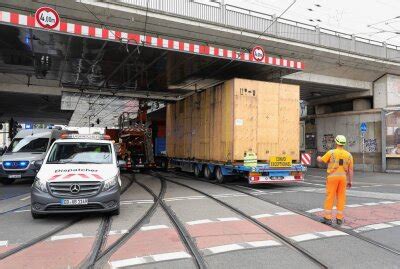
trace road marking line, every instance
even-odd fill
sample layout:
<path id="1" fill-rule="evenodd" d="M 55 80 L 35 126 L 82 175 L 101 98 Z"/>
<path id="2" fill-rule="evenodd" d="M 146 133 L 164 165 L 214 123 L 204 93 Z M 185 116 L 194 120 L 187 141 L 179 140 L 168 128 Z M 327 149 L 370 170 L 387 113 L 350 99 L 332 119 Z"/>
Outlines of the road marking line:
<path id="1" fill-rule="evenodd" d="M 141 202 L 153 202 L 153 200 L 123 200 L 125 201 L 120 201 L 120 204 L 131 204 Z"/>
<path id="2" fill-rule="evenodd" d="M 205 196 L 186 196 L 184 197 L 175 197 L 165 198 L 164 201 L 175 201 L 186 200 L 201 199 L 205 198 Z"/>
<path id="3" fill-rule="evenodd" d="M 400 226 L 400 221 L 393 221 L 388 223 L 398 226 Z"/>
<path id="4" fill-rule="evenodd" d="M 361 207 L 364 205 L 358 204 L 348 204 L 350 205 L 346 205 L 346 207 L 353 208 L 357 207 Z"/>
<path id="5" fill-rule="evenodd" d="M 26 197 L 22 198 L 19 200 L 24 201 L 30 199 L 30 196 L 28 196 Z"/>
<path id="6" fill-rule="evenodd" d="M 282 216 L 291 215 L 296 215 L 296 213 L 292 212 L 278 212 L 274 214 L 277 215 Z"/>
<path id="7" fill-rule="evenodd" d="M 317 190 L 314 188 L 310 188 L 312 189 L 303 189 L 299 191 L 310 192 Z"/>
<path id="8" fill-rule="evenodd" d="M 107 234 L 110 235 L 116 235 L 128 233 L 128 230 L 114 230 L 112 231 L 111 231 Z"/>
<path id="9" fill-rule="evenodd" d="M 322 176 L 310 175 L 306 175 L 310 177 L 321 178 L 325 179 L 327 177 Z"/>
<path id="10" fill-rule="evenodd" d="M 17 210 L 13 212 L 15 213 L 28 212 L 32 211 L 29 209 L 25 209 L 23 210 Z"/>
<path id="11" fill-rule="evenodd" d="M 304 234 L 291 237 L 290 238 L 295 241 L 298 242 L 299 242 L 315 239 L 320 238 L 320 237 L 314 234 L 310 233 L 308 234 Z"/>
<path id="12" fill-rule="evenodd" d="M 397 202 L 389 201 L 383 201 L 378 203 L 385 204 L 394 204 Z"/>
<path id="13" fill-rule="evenodd" d="M 217 220 L 222 222 L 233 221 L 240 221 L 241 219 L 234 217 L 229 217 L 225 218 L 217 218 Z"/>
<path id="14" fill-rule="evenodd" d="M 311 185 L 320 186 L 324 186 L 325 188 L 325 185 L 324 184 L 320 184 L 314 183 L 306 182 L 302 181 L 304 182 L 298 182 L 301 183 Z"/>
<path id="15" fill-rule="evenodd" d="M 273 192 L 269 192 L 268 194 L 279 194 L 284 192 L 281 191 L 277 191 Z"/>
<path id="16" fill-rule="evenodd" d="M 165 225 L 154 225 L 152 226 L 144 226 L 139 229 L 142 231 L 156 230 L 159 229 L 168 229 L 169 227 Z"/>
<path id="17" fill-rule="evenodd" d="M 379 205 L 379 203 L 374 202 L 370 202 L 368 203 L 363 203 L 364 205 L 371 206 Z"/>
<path id="18" fill-rule="evenodd" d="M 384 223 L 380 223 L 378 224 L 374 224 L 361 227 L 358 228 L 353 231 L 357 232 L 361 232 L 366 231 L 377 230 L 381 229 L 390 228 L 394 226 L 389 224 Z"/>
<path id="19" fill-rule="evenodd" d="M 335 231 L 331 231 L 319 232 L 317 233 L 323 235 L 327 237 L 339 236 L 344 235 L 349 235 L 346 233 L 341 231 L 333 230 Z"/>
<path id="20" fill-rule="evenodd" d="M 244 249 L 244 247 L 238 244 L 230 244 L 228 245 L 224 245 L 213 247 L 207 248 L 210 252 L 215 254 L 218 253 L 226 252 L 231 251 L 242 249 Z"/>
<path id="21" fill-rule="evenodd" d="M 119 268 L 131 266 L 142 264 L 143 264 L 147 263 L 146 259 L 142 257 L 138 257 L 140 258 L 134 258 L 121 260 L 110 262 L 109 261 L 111 268 Z"/>
<path id="22" fill-rule="evenodd" d="M 82 232 L 77 234 L 70 234 L 64 235 L 52 236 L 50 240 L 53 241 L 69 239 L 78 238 L 82 238 L 83 236 Z"/>
<path id="23" fill-rule="evenodd" d="M 262 241 L 246 242 L 246 243 L 253 247 L 260 247 L 273 246 L 277 246 L 282 245 L 278 242 L 273 240 L 265 240 L 267 241 Z"/>
<path id="24" fill-rule="evenodd" d="M 251 216 L 252 218 L 257 219 L 262 218 L 271 217 L 274 215 L 268 214 L 258 214 L 260 215 L 255 215 Z"/>
<path id="25" fill-rule="evenodd" d="M 208 223 L 212 223 L 213 221 L 209 219 L 204 219 L 202 220 L 198 220 L 186 222 L 188 225 L 195 225 Z"/>
<path id="26" fill-rule="evenodd" d="M 213 197 L 217 198 L 221 198 L 236 197 L 244 197 L 249 195 L 245 194 L 219 194 L 217 195 L 213 195 Z"/>
<path id="27" fill-rule="evenodd" d="M 323 211 L 323 209 L 321 208 L 317 208 L 313 209 L 306 211 L 308 213 L 314 213 Z"/>
<path id="28" fill-rule="evenodd" d="M 239 185 L 235 185 L 238 187 L 243 188 L 254 191 L 255 192 L 265 192 L 257 189 L 255 189 L 248 187 Z"/>
<path id="29" fill-rule="evenodd" d="M 155 202 L 153 201 L 148 201 L 144 202 L 145 201 L 141 202 L 136 202 L 139 204 L 152 204 Z"/>
<path id="30" fill-rule="evenodd" d="M 132 258 L 128 259 L 120 260 L 109 262 L 111 268 L 119 268 L 137 265 L 153 262 L 182 259 L 187 258 L 191 258 L 191 257 L 188 253 L 181 251 L 183 252 L 177 252 L 158 254 L 148 256 Z"/>
<path id="31" fill-rule="evenodd" d="M 0 241 L 0 247 L 8 246 L 8 241 Z"/>
<path id="32" fill-rule="evenodd" d="M 191 256 L 187 253 L 182 251 L 182 252 L 165 253 L 161 254 L 151 255 L 152 258 L 156 261 L 162 261 L 171 260 L 187 258 L 191 258 Z"/>

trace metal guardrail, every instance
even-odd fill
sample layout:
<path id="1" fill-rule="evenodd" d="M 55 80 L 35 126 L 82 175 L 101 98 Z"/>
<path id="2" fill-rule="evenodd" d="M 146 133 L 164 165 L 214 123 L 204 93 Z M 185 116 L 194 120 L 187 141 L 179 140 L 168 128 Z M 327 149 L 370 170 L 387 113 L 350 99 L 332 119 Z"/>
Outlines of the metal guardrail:
<path id="1" fill-rule="evenodd" d="M 266 14 L 235 6 L 212 1 L 208 4 L 202 3 L 197 0 L 109 0 L 107 1 L 117 4 L 131 5 L 143 9 L 179 16 L 186 17 L 192 20 L 202 21 L 234 28 L 255 32 L 260 34 L 270 27 L 265 34 L 268 35 L 326 47 L 348 52 L 396 61 L 400 61 L 400 46 L 393 45 L 364 38 L 316 26 L 285 19 L 279 18 L 274 25 L 270 26 L 275 18 L 273 15 Z"/>

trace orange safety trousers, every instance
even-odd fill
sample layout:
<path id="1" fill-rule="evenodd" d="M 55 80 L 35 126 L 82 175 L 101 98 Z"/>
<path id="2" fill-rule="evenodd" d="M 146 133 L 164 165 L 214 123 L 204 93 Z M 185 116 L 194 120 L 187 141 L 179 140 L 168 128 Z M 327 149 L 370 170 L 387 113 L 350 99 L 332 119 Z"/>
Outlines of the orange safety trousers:
<path id="1" fill-rule="evenodd" d="M 346 176 L 328 176 L 326 183 L 326 197 L 324 205 L 325 213 L 324 217 L 327 219 L 332 219 L 332 211 L 336 197 L 336 204 L 337 212 L 336 219 L 343 219 L 344 215 L 344 209 L 346 201 L 346 187 L 347 183 Z"/>

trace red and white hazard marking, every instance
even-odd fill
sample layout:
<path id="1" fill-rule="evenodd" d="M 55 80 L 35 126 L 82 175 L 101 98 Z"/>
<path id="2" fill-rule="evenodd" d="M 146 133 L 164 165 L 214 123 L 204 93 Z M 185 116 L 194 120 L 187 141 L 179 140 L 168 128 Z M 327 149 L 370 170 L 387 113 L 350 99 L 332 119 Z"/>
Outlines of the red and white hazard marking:
<path id="1" fill-rule="evenodd" d="M 301 156 L 301 163 L 304 165 L 311 165 L 311 155 L 308 153 L 302 153 Z"/>
<path id="2" fill-rule="evenodd" d="M 49 31 L 64 33 L 77 36 L 125 43 L 134 44 L 139 44 L 148 47 L 177 51 L 184 53 L 188 53 L 233 60 L 263 64 L 282 67 L 299 70 L 304 70 L 304 62 L 270 56 L 264 53 L 257 47 L 254 48 L 253 53 L 243 52 L 229 49 L 197 44 L 147 35 L 143 35 L 136 33 L 120 31 L 73 23 L 64 21 L 60 19 L 57 22 L 58 14 L 55 12 L 50 12 L 49 8 L 43 9 L 39 16 L 39 20 L 34 16 L 26 15 L 4 11 L 0 11 L 0 24 L 9 24 L 20 27 L 33 28 L 41 30 L 45 29 Z"/>

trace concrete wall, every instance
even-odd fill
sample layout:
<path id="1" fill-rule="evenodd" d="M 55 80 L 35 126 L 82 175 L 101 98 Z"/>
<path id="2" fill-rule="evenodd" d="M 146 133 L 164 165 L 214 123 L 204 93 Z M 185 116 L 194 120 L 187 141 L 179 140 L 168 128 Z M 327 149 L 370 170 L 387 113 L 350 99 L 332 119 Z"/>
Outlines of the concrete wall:
<path id="1" fill-rule="evenodd" d="M 374 108 L 384 108 L 396 106 L 400 106 L 400 77 L 395 75 L 386 74 L 374 82 L 374 94 L 373 98 L 374 104 Z"/>
<path id="2" fill-rule="evenodd" d="M 381 145 L 382 141 L 381 128 L 381 114 L 380 110 L 367 110 L 363 111 L 356 111 L 335 113 L 316 116 L 317 150 L 319 154 L 323 154 L 328 150 L 335 146 L 334 141 L 334 137 L 339 134 L 345 135 L 348 142 L 346 148 L 348 150 L 353 154 L 356 170 L 362 170 L 362 137 L 359 129 L 362 122 L 366 122 L 367 124 L 368 130 L 365 136 L 366 142 L 365 162 L 367 171 L 381 171 L 382 167 Z"/>

